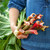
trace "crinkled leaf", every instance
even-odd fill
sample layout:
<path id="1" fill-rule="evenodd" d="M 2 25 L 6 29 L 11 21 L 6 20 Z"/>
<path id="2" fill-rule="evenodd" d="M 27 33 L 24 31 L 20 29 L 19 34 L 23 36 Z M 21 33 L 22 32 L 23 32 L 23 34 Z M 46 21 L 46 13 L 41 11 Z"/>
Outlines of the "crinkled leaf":
<path id="1" fill-rule="evenodd" d="M 4 37 L 9 35 L 13 33 L 12 32 L 10 26 L 9 18 L 4 16 L 5 15 L 1 15 L 0 13 L 0 38 L 4 38 Z"/>
<path id="2" fill-rule="evenodd" d="M 5 39 L 1 40 L 0 41 L 0 50 L 4 50 L 7 44 L 8 43 L 11 36 L 10 34 L 5 41 Z"/>

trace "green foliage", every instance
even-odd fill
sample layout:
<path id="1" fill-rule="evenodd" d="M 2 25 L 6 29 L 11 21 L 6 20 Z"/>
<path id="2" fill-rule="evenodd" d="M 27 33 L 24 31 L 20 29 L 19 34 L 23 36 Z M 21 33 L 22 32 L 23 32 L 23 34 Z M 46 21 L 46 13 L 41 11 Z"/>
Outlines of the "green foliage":
<path id="1" fill-rule="evenodd" d="M 1 0 L 0 3 L 0 13 L 5 14 L 5 12 L 4 12 L 7 8 L 7 7 L 9 0 Z"/>
<path id="2" fill-rule="evenodd" d="M 16 37 L 13 34 L 9 35 L 7 38 L 6 37 L 3 40 L 0 40 L 0 50 L 22 50 L 20 49 L 21 48 L 21 41 L 19 39 L 16 39 Z M 18 45 L 19 43 L 20 45 Z M 6 39 L 5 39 L 6 38 Z M 18 41 L 18 42 L 17 42 Z"/>
<path id="3" fill-rule="evenodd" d="M 12 32 L 10 28 L 10 24 L 9 19 L 8 17 L 3 17 L 5 16 L 0 14 L 0 38 L 4 38 L 6 36 L 10 35 Z"/>

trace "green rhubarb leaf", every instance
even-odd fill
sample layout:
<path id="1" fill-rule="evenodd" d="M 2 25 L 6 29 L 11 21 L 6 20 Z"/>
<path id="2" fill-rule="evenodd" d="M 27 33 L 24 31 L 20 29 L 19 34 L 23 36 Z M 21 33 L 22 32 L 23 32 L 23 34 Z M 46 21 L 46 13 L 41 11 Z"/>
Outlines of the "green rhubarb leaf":
<path id="1" fill-rule="evenodd" d="M 5 49 L 6 50 L 20 50 L 20 47 L 22 46 L 17 45 L 21 43 L 21 41 L 18 41 L 18 39 L 12 34 L 11 38 L 10 38 L 8 43 Z M 16 40 L 17 41 L 19 42 L 17 44 Z"/>
<path id="2" fill-rule="evenodd" d="M 15 49 L 16 37 L 12 34 L 7 45 L 6 46 L 5 50 L 15 50 Z"/>
<path id="3" fill-rule="evenodd" d="M 0 14 L 0 38 L 4 38 L 4 37 L 9 35 L 13 33 L 12 32 L 10 26 L 9 18 L 4 16 L 5 15 Z"/>
<path id="4" fill-rule="evenodd" d="M 0 41 L 0 50 L 4 50 L 11 36 L 10 34 L 5 41 L 5 39 L 1 40 Z"/>
<path id="5" fill-rule="evenodd" d="M 21 50 L 21 48 L 19 48 L 19 46 L 15 44 L 15 50 Z"/>
<path id="6" fill-rule="evenodd" d="M 17 45 L 21 48 L 21 40 L 19 39 L 17 40 L 16 41 Z M 19 43 L 20 43 L 20 44 L 19 45 Z"/>

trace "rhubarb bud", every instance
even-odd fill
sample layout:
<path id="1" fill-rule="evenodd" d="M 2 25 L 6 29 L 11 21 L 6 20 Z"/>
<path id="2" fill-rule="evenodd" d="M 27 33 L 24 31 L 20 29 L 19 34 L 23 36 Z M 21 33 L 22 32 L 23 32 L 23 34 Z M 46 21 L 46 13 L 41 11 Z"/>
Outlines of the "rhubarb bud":
<path id="1" fill-rule="evenodd" d="M 43 31 L 46 31 L 44 30 L 50 26 L 44 26 L 40 29 Z"/>
<path id="2" fill-rule="evenodd" d="M 27 22 L 28 21 L 34 16 L 30 16 L 27 18 Z"/>
<path id="3" fill-rule="evenodd" d="M 36 14 L 34 13 L 33 13 L 27 18 L 27 22 L 28 21 L 32 18 L 34 17 L 32 16 Z"/>
<path id="4" fill-rule="evenodd" d="M 24 20 L 24 25 L 30 25 L 30 22 Z"/>
<path id="5" fill-rule="evenodd" d="M 30 20 L 30 24 L 34 24 L 33 23 L 36 19 L 34 19 L 34 18 Z"/>
<path id="6" fill-rule="evenodd" d="M 37 15 L 34 13 L 32 13 L 30 16 Z"/>
<path id="7" fill-rule="evenodd" d="M 44 22 L 43 22 L 39 24 L 39 27 L 43 26 Z"/>
<path id="8" fill-rule="evenodd" d="M 36 19 L 42 19 L 40 18 L 44 15 L 39 14 Z"/>

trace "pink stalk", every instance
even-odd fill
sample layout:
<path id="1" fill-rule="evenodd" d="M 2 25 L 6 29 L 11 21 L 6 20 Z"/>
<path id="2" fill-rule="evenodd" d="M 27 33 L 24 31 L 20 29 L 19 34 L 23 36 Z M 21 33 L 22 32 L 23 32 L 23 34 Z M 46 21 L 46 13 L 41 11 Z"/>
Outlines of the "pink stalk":
<path id="1" fill-rule="evenodd" d="M 27 32 L 26 30 L 24 34 L 33 34 L 37 35 L 38 34 L 37 30 L 27 30 Z"/>

